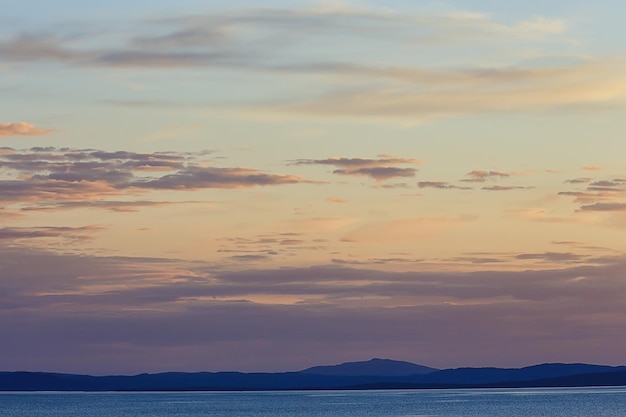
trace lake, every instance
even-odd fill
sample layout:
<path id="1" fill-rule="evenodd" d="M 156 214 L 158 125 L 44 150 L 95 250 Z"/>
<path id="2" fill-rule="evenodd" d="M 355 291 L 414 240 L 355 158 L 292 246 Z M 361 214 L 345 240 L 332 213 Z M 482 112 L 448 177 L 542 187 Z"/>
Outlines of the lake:
<path id="1" fill-rule="evenodd" d="M 0 392 L 0 417 L 70 416 L 75 417 L 157 417 L 161 416 L 248 417 L 285 417 L 290 416 L 313 417 L 532 417 L 623 417 L 626 412 L 626 387 L 610 388 L 518 389 L 426 390 L 336 391 L 230 392 L 86 393 L 15 392 Z"/>

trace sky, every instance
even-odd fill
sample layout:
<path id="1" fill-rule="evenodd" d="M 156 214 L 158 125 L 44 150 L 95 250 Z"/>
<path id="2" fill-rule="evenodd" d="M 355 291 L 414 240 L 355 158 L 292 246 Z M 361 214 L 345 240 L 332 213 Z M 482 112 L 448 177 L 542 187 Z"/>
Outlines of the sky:
<path id="1" fill-rule="evenodd" d="M 281 371 L 381 357 L 445 368 L 468 366 L 517 367 L 547 362 L 582 362 L 613 365 L 626 364 L 626 140 L 626 77 L 624 17 L 626 3 L 612 0 L 586 1 L 285 1 L 113 0 L 98 3 L 69 0 L 0 0 L 0 315 L 0 370 L 117 374 L 169 371 Z"/>

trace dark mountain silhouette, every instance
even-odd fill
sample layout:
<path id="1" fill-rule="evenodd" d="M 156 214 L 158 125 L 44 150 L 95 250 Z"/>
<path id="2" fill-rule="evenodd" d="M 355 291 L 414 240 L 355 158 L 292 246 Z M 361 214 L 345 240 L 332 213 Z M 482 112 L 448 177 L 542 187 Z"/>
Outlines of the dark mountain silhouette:
<path id="1" fill-rule="evenodd" d="M 568 387 L 591 386 L 626 386 L 626 370 L 622 370 L 618 371 L 584 374 L 573 375 L 555 378 L 536 380 L 531 381 L 533 387 Z M 516 387 L 516 382 L 504 383 L 498 385 L 505 387 Z"/>
<path id="2" fill-rule="evenodd" d="M 350 362 L 337 365 L 325 366 L 317 366 L 300 371 L 300 373 L 321 375 L 344 376 L 368 376 L 372 375 L 381 376 L 406 376 L 420 374 L 426 374 L 438 371 L 437 369 L 408 362 L 375 358 L 368 361 L 362 362 Z"/>
<path id="3" fill-rule="evenodd" d="M 128 376 L 97 376 L 34 372 L 0 372 L 0 391 L 166 391 L 189 390 L 248 390 L 337 389 L 450 388 L 503 387 L 610 386 L 626 385 L 626 367 L 616 367 L 582 364 L 543 364 L 517 369 L 485 368 L 464 368 L 441 370 L 405 362 L 382 359 L 375 359 L 365 362 L 352 362 L 338 365 L 314 367 L 298 372 L 272 373 L 209 372 L 190 373 L 174 372 Z"/>
<path id="4" fill-rule="evenodd" d="M 580 364 L 555 364 L 541 364 L 517 369 L 497 368 L 460 368 L 443 370 L 429 374 L 418 382 L 425 382 L 423 383 L 486 384 L 504 381 L 528 381 L 574 375 L 578 374 L 599 373 L 615 371 L 621 369 L 615 367 L 598 365 Z"/>

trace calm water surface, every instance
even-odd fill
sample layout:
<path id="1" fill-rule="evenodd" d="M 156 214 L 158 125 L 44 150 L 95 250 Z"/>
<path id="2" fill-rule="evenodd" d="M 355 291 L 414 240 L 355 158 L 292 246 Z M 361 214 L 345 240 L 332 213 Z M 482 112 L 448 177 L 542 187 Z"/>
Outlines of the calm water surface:
<path id="1" fill-rule="evenodd" d="M 626 387 L 614 388 L 532 389 L 454 390 L 342 391 L 268 392 L 243 392 L 121 393 L 0 393 L 0 417 L 70 416 L 75 417 L 159 417 L 163 416 L 252 417 L 285 417 L 289 416 L 318 417 L 326 416 L 333 417 L 502 417 L 626 417 Z"/>

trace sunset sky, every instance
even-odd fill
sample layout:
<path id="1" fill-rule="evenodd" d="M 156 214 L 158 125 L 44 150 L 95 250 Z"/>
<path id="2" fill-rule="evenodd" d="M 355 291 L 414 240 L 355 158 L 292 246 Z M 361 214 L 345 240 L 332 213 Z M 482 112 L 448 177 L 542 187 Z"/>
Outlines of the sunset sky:
<path id="1" fill-rule="evenodd" d="M 545 362 L 583 362 L 613 365 L 626 364 L 626 64 L 625 2 L 616 0 L 440 1 L 304 1 L 110 0 L 102 3 L 70 0 L 0 0 L 0 369 L 104 374 L 170 371 L 279 371 L 379 357 L 410 361 L 434 367 L 485 366 L 516 367 Z"/>

